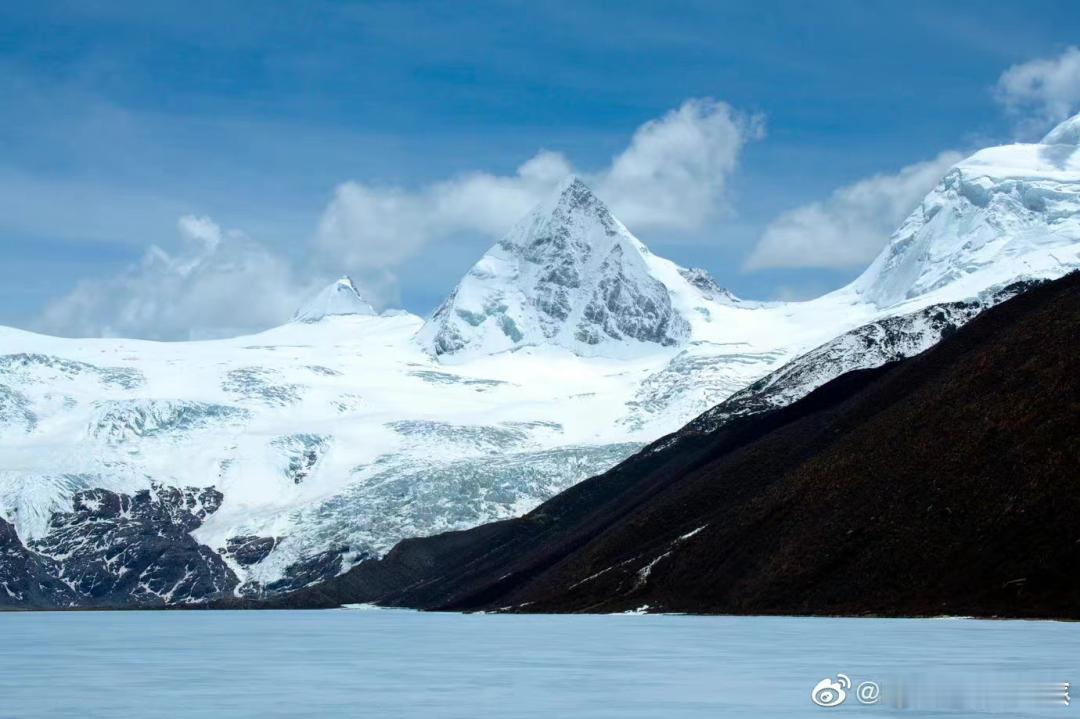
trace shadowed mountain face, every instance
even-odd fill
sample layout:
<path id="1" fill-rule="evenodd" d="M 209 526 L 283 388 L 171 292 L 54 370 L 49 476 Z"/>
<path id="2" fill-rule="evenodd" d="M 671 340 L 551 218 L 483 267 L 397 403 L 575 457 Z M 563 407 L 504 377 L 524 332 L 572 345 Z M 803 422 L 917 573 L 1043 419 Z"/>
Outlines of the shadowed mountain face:
<path id="1" fill-rule="evenodd" d="M 1080 617 L 1080 274 L 1074 273 L 990 309 L 925 353 L 884 367 L 845 374 L 785 408 L 724 421 L 707 432 L 686 431 L 661 440 L 607 473 L 570 488 L 523 517 L 459 532 L 402 542 L 382 560 L 365 562 L 334 580 L 279 600 L 289 606 L 319 606 L 366 601 L 433 609 L 611 612 L 647 607 L 652 611 L 737 613 L 1026 616 Z"/>

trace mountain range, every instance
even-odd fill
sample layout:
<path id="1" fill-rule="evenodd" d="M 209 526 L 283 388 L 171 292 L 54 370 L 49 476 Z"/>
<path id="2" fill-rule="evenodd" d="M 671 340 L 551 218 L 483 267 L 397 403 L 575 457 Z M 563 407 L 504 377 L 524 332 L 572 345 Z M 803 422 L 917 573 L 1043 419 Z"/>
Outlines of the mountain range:
<path id="1" fill-rule="evenodd" d="M 871 266 L 850 285 L 808 302 L 770 303 L 738 299 L 701 270 L 684 268 L 651 253 L 581 181 L 571 177 L 482 257 L 428 320 L 398 310 L 376 314 L 347 277 L 333 283 L 298 310 L 291 323 L 254 335 L 215 341 L 164 343 L 123 339 L 64 339 L 0 327 L 0 588 L 0 606 L 118 606 L 199 603 L 230 596 L 264 598 L 295 591 L 374 563 L 400 542 L 517 516 L 590 476 L 598 475 L 684 425 L 706 436 L 734 419 L 786 407 L 839 376 L 921 353 L 985 310 L 1037 283 L 1080 267 L 1080 155 L 1074 118 L 1037 143 L 988 148 L 955 165 L 903 224 Z"/>
<path id="2" fill-rule="evenodd" d="M 441 610 L 533 612 L 648 612 L 821 615 L 1077 617 L 1080 601 L 1080 451 L 1080 355 L 1080 271 L 1043 284 L 990 309 L 924 353 L 875 368 L 845 373 L 791 404 L 690 427 L 666 437 L 607 472 L 572 487 L 523 516 L 464 531 L 404 541 L 379 561 L 365 562 L 339 577 L 273 601 L 271 606 L 332 606 L 358 602 Z"/>

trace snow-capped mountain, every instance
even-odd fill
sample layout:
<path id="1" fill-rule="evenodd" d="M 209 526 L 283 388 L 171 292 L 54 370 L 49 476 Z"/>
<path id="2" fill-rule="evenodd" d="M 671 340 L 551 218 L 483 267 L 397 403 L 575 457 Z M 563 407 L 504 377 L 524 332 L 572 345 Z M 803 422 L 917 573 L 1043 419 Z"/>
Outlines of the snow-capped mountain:
<path id="1" fill-rule="evenodd" d="M 561 185 L 552 198 L 529 214 L 475 264 L 422 331 L 419 338 L 437 355 L 485 355 L 530 345 L 558 345 L 582 354 L 621 355 L 639 353 L 642 345 L 677 346 L 690 336 L 690 325 L 680 311 L 678 299 L 691 290 L 672 264 L 653 256 L 579 179 L 571 177 Z"/>
<path id="2" fill-rule="evenodd" d="M 985 149 L 954 167 L 894 235 L 884 252 L 857 281 L 808 303 L 759 303 L 737 299 L 701 271 L 682 268 L 649 252 L 582 182 L 570 179 L 484 256 L 427 322 L 409 313 L 375 313 L 346 278 L 327 287 L 284 326 L 237 339 L 167 343 L 117 339 L 61 339 L 0 327 L 0 590 L 0 604 L 147 603 L 202 601 L 223 592 L 256 595 L 301 587 L 385 552 L 399 540 L 517 515 L 585 477 L 595 474 L 731 397 L 711 418 L 790 402 L 838 374 L 919 352 L 1024 281 L 1058 276 L 1080 266 L 1080 155 L 1068 122 L 1041 143 Z"/>
<path id="3" fill-rule="evenodd" d="M 294 322 L 316 322 L 330 316 L 343 315 L 374 315 L 375 311 L 367 301 L 365 301 L 349 276 L 344 276 L 335 282 L 330 284 L 297 310 L 293 317 Z"/>
<path id="4" fill-rule="evenodd" d="M 1076 152 L 1080 136 L 1080 115 L 1061 123 L 1038 144 L 1015 144 L 981 150 L 952 168 L 892 237 L 887 248 L 852 286 L 860 296 L 883 308 L 929 296 L 952 300 L 970 297 L 987 287 L 1019 277 L 1049 277 L 1078 264 L 1076 243 L 1080 233 L 1080 153 Z"/>

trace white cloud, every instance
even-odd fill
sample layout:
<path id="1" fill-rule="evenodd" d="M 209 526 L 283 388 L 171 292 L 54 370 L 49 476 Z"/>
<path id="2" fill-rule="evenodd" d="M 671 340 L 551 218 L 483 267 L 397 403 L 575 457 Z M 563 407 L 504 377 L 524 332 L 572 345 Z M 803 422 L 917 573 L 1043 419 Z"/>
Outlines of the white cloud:
<path id="1" fill-rule="evenodd" d="M 766 227 L 760 240 L 746 260 L 744 268 L 750 270 L 785 267 L 849 268 L 863 266 L 877 255 L 900 222 L 911 212 L 951 166 L 961 159 L 961 154 L 947 151 L 930 160 L 910 165 L 891 175 L 876 175 L 838 189 L 825 201 L 811 203 L 784 213 Z"/>
<path id="2" fill-rule="evenodd" d="M 735 169 L 740 151 L 746 142 L 764 137 L 764 124 L 760 117 L 746 117 L 734 111 L 727 104 L 711 100 L 691 99 L 661 118 L 644 124 L 635 133 L 628 148 L 614 159 L 609 169 L 598 175 L 594 181 L 601 197 L 607 202 L 618 217 L 631 227 L 689 230 L 699 228 L 716 212 L 724 208 L 726 182 Z"/>
<path id="3" fill-rule="evenodd" d="M 573 170 L 560 154 L 542 151 L 518 168 L 514 175 L 500 177 L 479 171 L 436 183 L 415 192 L 393 187 L 381 187 L 350 181 L 339 185 L 319 224 L 317 242 L 321 250 L 345 266 L 362 270 L 391 268 L 412 256 L 431 240 L 465 231 L 474 231 L 490 235 L 504 232 Z"/>
<path id="4" fill-rule="evenodd" d="M 402 263 L 430 242 L 468 232 L 497 238 L 576 169 L 562 154 L 542 150 L 510 175 L 500 176 L 476 171 L 413 190 L 350 181 L 340 185 L 321 219 L 317 239 L 320 250 L 351 267 L 388 269 Z M 626 149 L 616 156 L 608 167 L 596 172 L 578 172 L 631 228 L 687 230 L 696 228 L 725 207 L 725 189 L 744 143 L 764 135 L 761 118 L 743 116 L 724 103 L 706 99 L 691 99 L 675 110 L 638 128 Z"/>
<path id="5" fill-rule="evenodd" d="M 995 90 L 996 99 L 1014 114 L 1034 114 L 1021 122 L 1023 128 L 1032 129 L 1037 125 L 1044 131 L 1046 125 L 1061 121 L 1080 108 L 1080 49 L 1072 45 L 1056 57 L 1036 59 L 1009 67 L 999 78 Z"/>
<path id="6" fill-rule="evenodd" d="M 339 185 L 319 221 L 308 258 L 309 266 L 348 271 L 361 282 L 366 298 L 378 307 L 392 301 L 399 290 L 394 270 L 428 244 L 469 233 L 495 239 L 552 192 L 562 179 L 575 172 L 598 191 L 617 215 L 633 227 L 682 231 L 699 227 L 713 215 L 727 209 L 726 188 L 744 143 L 764 135 L 761 119 L 740 114 L 724 103 L 706 99 L 694 99 L 637 129 L 627 147 L 597 172 L 579 172 L 563 154 L 541 150 L 507 176 L 475 171 L 410 189 L 351 181 Z M 71 292 L 47 305 L 37 325 L 42 331 L 71 336 L 126 336 L 159 339 L 218 337 L 266 328 L 286 321 L 309 293 L 319 288 L 300 281 L 291 261 L 235 230 L 225 231 L 208 218 L 185 215 L 178 221 L 183 247 L 171 252 L 152 245 L 141 261 L 114 276 L 82 280 Z"/>
<path id="7" fill-rule="evenodd" d="M 237 231 L 224 231 L 207 217 L 181 216 L 178 226 L 184 245 L 173 255 L 157 246 L 150 246 L 141 261 L 112 278 L 82 280 L 69 294 L 47 305 L 39 324 L 44 331 L 69 336 L 124 336 L 154 339 L 189 339 L 228 336 L 273 326 L 285 322 L 312 287 L 299 284 L 286 260 Z"/>

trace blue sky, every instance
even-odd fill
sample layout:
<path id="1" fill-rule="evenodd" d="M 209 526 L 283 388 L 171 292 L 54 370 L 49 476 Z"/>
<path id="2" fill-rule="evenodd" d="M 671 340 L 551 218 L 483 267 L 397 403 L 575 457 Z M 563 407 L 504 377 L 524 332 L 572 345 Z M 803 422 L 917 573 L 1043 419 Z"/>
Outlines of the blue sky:
<path id="1" fill-rule="evenodd" d="M 673 209 L 699 218 L 627 224 L 656 252 L 682 264 L 705 267 L 739 295 L 799 298 L 838 286 L 858 273 L 868 249 L 823 251 L 821 266 L 806 267 L 777 253 L 748 263 L 765 234 L 806 230 L 812 248 L 814 227 L 790 222 L 792 212 L 817 201 L 825 210 L 858 215 L 860 242 L 871 246 L 898 210 L 957 153 L 1046 130 L 1062 111 L 1036 90 L 1013 97 L 1002 90 L 1002 73 L 1042 58 L 1060 60 L 1066 106 L 1073 101 L 1068 53 L 1080 27 L 1080 5 L 1074 2 L 980 3 L 865 2 L 783 3 L 430 3 L 82 2 L 8 3 L 0 12 L 0 323 L 80 335 L 116 331 L 157 337 L 197 336 L 210 316 L 223 328 L 248 329 L 272 322 L 312 284 L 345 271 L 357 274 L 378 302 L 427 313 L 492 241 L 504 216 L 424 230 L 423 242 L 390 233 L 371 240 L 411 248 L 399 253 L 366 252 L 364 228 L 326 238 L 327 217 L 350 200 L 340 187 L 349 182 L 375 200 L 387 228 L 407 234 L 417 212 L 436 224 L 444 215 L 429 210 L 450 184 L 477 173 L 514 183 L 518 167 L 545 149 L 603 186 L 643 123 L 663 121 L 693 98 L 713 100 L 686 122 L 731 121 L 709 127 L 741 136 L 717 140 L 722 159 L 700 171 L 715 187 L 703 205 Z M 127 298 L 200 260 L 209 251 L 219 255 L 205 271 L 230 286 L 250 282 L 259 293 L 283 290 L 255 314 L 199 306 L 162 319 Z M 849 208 L 831 193 L 880 175 L 881 207 Z M 641 192 L 617 201 L 634 217 Z M 177 280 L 169 291 L 196 292 L 203 286 Z M 532 197 L 514 184 L 515 199 Z"/>

